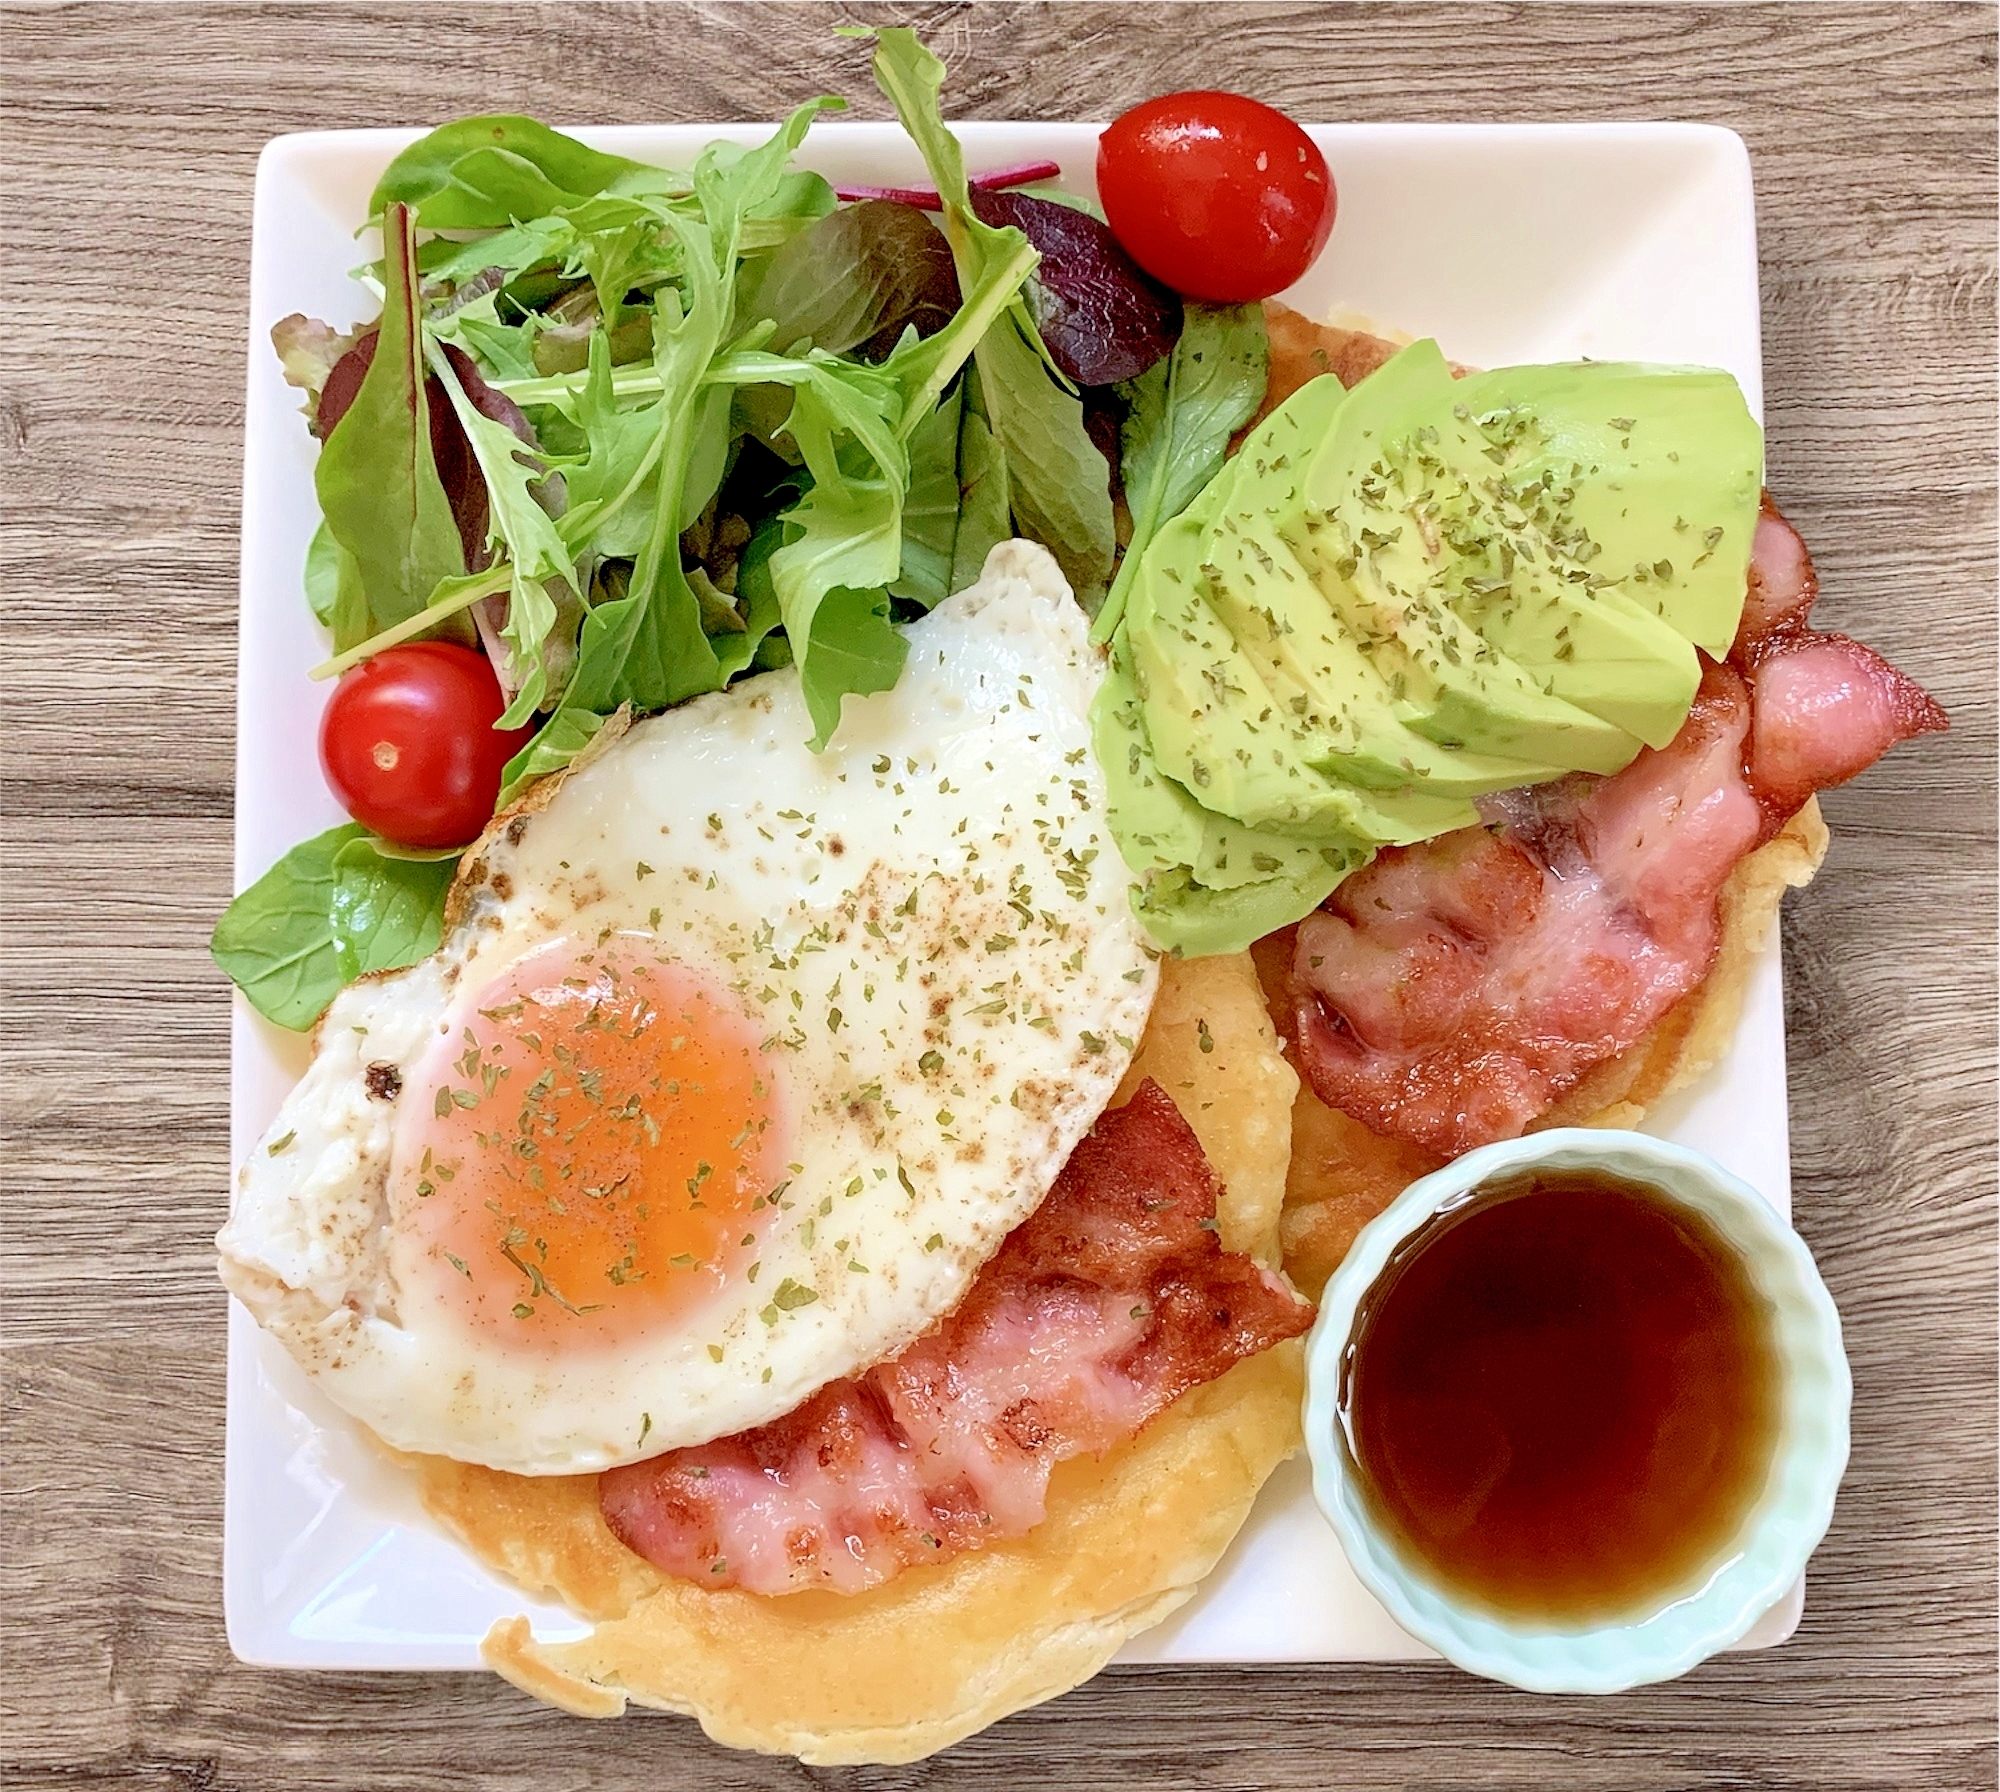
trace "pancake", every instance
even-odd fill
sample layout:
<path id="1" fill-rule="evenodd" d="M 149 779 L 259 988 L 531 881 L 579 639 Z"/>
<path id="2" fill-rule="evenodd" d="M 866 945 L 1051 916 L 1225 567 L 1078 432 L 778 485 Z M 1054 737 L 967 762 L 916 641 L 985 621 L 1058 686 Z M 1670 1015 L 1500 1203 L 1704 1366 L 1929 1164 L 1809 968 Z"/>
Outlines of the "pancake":
<path id="1" fill-rule="evenodd" d="M 824 1765 L 909 1762 L 939 1750 L 1012 1712 L 1058 1695 L 1096 1673 L 1126 1640 L 1184 1605 L 1236 1535 L 1269 1473 L 1298 1448 L 1304 1350 L 1297 1340 L 1273 1348 L 1185 1395 L 1117 1451 L 1059 1464 L 1050 1483 L 1047 1517 L 1031 1532 L 850 1597 L 812 1591 L 778 1598 L 706 1589 L 661 1574 L 613 1537 L 598 1509 L 595 1476 L 524 1478 L 438 1458 L 412 1458 L 426 1505 L 480 1560 L 535 1593 L 559 1597 L 596 1626 L 586 1639 L 539 1643 L 524 1618 L 498 1623 L 483 1646 L 489 1664 L 524 1690 L 581 1716 L 615 1716 L 630 1703 L 694 1715 L 716 1741 Z M 1275 1262 L 1296 1079 L 1282 1056 L 1249 955 L 1168 963 L 1152 1019 L 1119 1100 L 1150 1075 L 1176 1100 L 1223 1185 L 1216 1222 L 1224 1245 Z"/>

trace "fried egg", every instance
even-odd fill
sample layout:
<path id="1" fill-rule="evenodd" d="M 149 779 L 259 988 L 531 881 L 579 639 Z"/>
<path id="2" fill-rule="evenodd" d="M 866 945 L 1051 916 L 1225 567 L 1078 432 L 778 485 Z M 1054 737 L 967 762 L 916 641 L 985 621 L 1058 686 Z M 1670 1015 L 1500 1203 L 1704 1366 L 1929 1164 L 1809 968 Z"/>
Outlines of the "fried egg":
<path id="1" fill-rule="evenodd" d="M 440 950 L 417 965 L 349 987 L 321 1020 L 313 1062 L 238 1175 L 220 1246 L 223 1279 L 336 1403 L 393 1445 L 531 1474 L 593 1470 L 771 1421 L 832 1380 L 891 1355 L 951 1309 L 1008 1232 L 1038 1205 L 1129 1064 L 1157 987 L 1089 746 L 1088 708 L 1102 674 L 1084 619 L 1045 551 L 1018 541 L 996 547 L 981 581 L 909 628 L 910 659 L 894 690 L 848 702 L 838 735 L 817 755 L 795 672 L 772 672 L 634 726 L 537 790 L 466 856 Z"/>

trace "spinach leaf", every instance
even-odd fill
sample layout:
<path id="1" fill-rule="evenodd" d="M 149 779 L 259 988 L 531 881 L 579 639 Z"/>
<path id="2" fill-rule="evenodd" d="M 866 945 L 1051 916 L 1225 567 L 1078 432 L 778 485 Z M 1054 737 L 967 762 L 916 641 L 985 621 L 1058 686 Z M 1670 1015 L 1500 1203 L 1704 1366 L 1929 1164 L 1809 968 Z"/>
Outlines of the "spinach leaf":
<path id="1" fill-rule="evenodd" d="M 1080 398 L 1057 383 L 1026 307 L 1017 299 L 982 334 L 975 354 L 989 428 L 1007 462 L 1012 513 L 1024 532 L 1048 545 L 1080 599 L 1089 609 L 1111 576 L 1116 542 L 1108 465 L 1087 435 Z M 961 288 L 970 296 L 990 263 L 1027 246 L 1020 230 L 987 226 L 972 213 L 961 148 L 941 119 L 940 101 L 945 66 L 905 27 L 878 31 L 873 70 L 877 81 L 922 154 L 945 208 L 945 230 L 957 263 Z"/>
<path id="2" fill-rule="evenodd" d="M 370 215 L 384 214 L 395 202 L 419 207 L 418 220 L 430 229 L 489 229 L 539 217 L 599 193 L 635 194 L 686 191 L 686 179 L 671 172 L 597 151 L 528 117 L 484 114 L 438 127 L 395 157 L 371 196 Z"/>
<path id="3" fill-rule="evenodd" d="M 1011 310 L 982 339 L 977 358 L 991 429 L 1007 463 L 1011 512 L 1022 533 L 1050 548 L 1083 608 L 1095 612 L 1112 573 L 1117 544 L 1108 463 L 1088 434 L 1079 397 L 1062 389 L 1050 376 L 1029 326 Z"/>
<path id="4" fill-rule="evenodd" d="M 354 562 L 367 610 L 367 635 L 421 612 L 439 581 L 466 571 L 458 527 L 433 454 L 410 213 L 395 203 L 385 216 L 385 298 L 374 355 L 348 409 L 325 437 L 315 471 L 315 485 L 328 531 Z"/>
<path id="5" fill-rule="evenodd" d="M 1134 529 L 1117 577 L 1094 629 L 1097 640 L 1108 640 L 1116 627 L 1143 554 L 1160 528 L 1182 512 L 1222 466 L 1231 436 L 1253 417 L 1267 387 L 1268 345 L 1261 306 L 1219 307 L 1188 301 L 1182 336 L 1169 359 L 1119 388 L 1130 407 L 1121 432 L 1123 474 Z"/>
<path id="6" fill-rule="evenodd" d="M 334 862 L 341 849 L 364 833 L 357 825 L 347 823 L 294 847 L 259 879 L 235 897 L 215 927 L 211 940 L 211 956 L 261 1014 L 282 1026 L 301 1030 L 311 1025 L 344 983 L 329 920 L 337 875 Z"/>
<path id="7" fill-rule="evenodd" d="M 212 933 L 211 955 L 257 1010 L 281 1026 L 300 1031 L 312 1025 L 337 993 L 358 975 L 413 963 L 435 949 L 441 937 L 443 904 L 457 865 L 455 857 L 421 860 L 385 857 L 364 829 L 349 822 L 295 846 L 231 903 Z"/>
<path id="8" fill-rule="evenodd" d="M 457 868 L 457 855 L 419 860 L 384 852 L 373 838 L 365 835 L 342 846 L 334 856 L 334 881 L 327 918 L 343 985 L 367 973 L 401 968 L 428 956 L 440 944 L 446 897 Z"/>

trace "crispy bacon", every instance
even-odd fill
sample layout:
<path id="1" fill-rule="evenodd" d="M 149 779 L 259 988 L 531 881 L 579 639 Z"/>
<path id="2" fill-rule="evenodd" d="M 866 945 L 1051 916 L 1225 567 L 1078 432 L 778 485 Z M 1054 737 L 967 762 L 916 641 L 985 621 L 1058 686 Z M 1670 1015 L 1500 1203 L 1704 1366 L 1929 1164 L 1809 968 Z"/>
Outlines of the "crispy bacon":
<path id="1" fill-rule="evenodd" d="M 1806 546 L 1766 495 L 1757 530 L 1745 608 L 1729 660 L 1753 683 L 1755 702 L 1746 773 L 1775 830 L 1816 791 L 1853 778 L 1900 741 L 1947 727 L 1946 714 L 1921 686 L 1862 643 L 1840 634 L 1815 632 L 1808 621 L 1817 593 L 1817 581 Z"/>
<path id="2" fill-rule="evenodd" d="M 1628 1048 L 1706 977 L 1720 941 L 1719 891 L 1740 858 L 1774 835 L 1813 793 L 1851 778 L 1899 741 L 1947 726 L 1943 711 L 1920 687 L 1861 644 L 1808 626 L 1817 583 L 1804 544 L 1766 498 L 1755 541 L 1744 616 L 1727 665 L 1708 664 L 1689 719 L 1675 740 L 1608 778 L 1580 776 L 1487 799 L 1483 826 L 1382 855 L 1300 925 L 1291 975 L 1303 1067 L 1319 1097 L 1378 1131 L 1451 1154 L 1522 1132 L 1592 1068 Z"/>
<path id="3" fill-rule="evenodd" d="M 1134 1434 L 1180 1394 L 1310 1325 L 1313 1308 L 1251 1259 L 1223 1251 L 1213 1229 L 1217 1185 L 1193 1133 L 1159 1085 L 1148 1080 L 1125 1107 L 1107 1112 L 1073 1154 L 1041 1208 L 1009 1236 L 954 1313 L 897 1357 L 856 1379 L 833 1383 L 777 1423 L 607 1472 L 600 1480 L 600 1505 L 613 1532 L 662 1570 L 707 1585 L 779 1594 L 813 1588 L 855 1593 L 903 1571 L 1030 1530 L 1041 1518 L 1053 1464 L 1081 1452 L 1100 1453 Z"/>

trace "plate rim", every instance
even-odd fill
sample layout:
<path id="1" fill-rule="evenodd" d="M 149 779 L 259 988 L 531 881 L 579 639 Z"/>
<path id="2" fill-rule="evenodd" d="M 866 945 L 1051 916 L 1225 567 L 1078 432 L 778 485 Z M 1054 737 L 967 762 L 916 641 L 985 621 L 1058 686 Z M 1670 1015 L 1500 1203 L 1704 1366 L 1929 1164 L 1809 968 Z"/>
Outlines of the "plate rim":
<path id="1" fill-rule="evenodd" d="M 379 149 L 383 161 L 424 134 L 424 127 L 375 126 L 291 131 L 270 138 L 259 152 L 253 189 L 246 355 L 245 474 L 240 511 L 236 725 L 237 792 L 232 815 L 233 889 L 239 891 L 263 872 L 267 861 L 248 858 L 243 798 L 245 770 L 260 742 L 249 707 L 253 683 L 269 669 L 253 662 L 254 630 L 245 626 L 258 599 L 251 559 L 252 532 L 265 523 L 249 458 L 259 436 L 258 379 L 267 377 L 270 351 L 255 298 L 263 269 L 256 223 L 274 185 L 303 160 Z M 1762 332 L 1754 187 L 1748 149 L 1739 132 L 1703 120 L 1493 122 L 1301 122 L 1316 139 L 1336 147 L 1363 142 L 1463 150 L 1484 140 L 1563 148 L 1591 143 L 1681 144 L 1719 158 L 1747 239 L 1747 263 L 1735 268 L 1737 304 L 1748 303 L 1747 390 L 1761 416 Z M 271 1342 L 231 1297 L 225 1390 L 223 1589 L 226 1627 L 232 1654 L 249 1665 L 311 1671 L 471 1671 L 478 1661 L 438 1664 L 327 1648 L 319 1655 L 273 1651 L 244 1603 L 250 1569 L 245 1501 L 251 1497 L 241 1417 L 254 1348 Z M 716 138 L 757 141 L 775 129 L 773 121 L 745 120 L 561 125 L 585 142 L 611 147 L 680 140 L 692 150 Z M 273 1042 L 233 990 L 230 1072 L 231 1178 L 239 1161 L 247 1051 Z M 857 149 L 899 145 L 913 164 L 917 154 L 894 120 L 831 118 L 816 123 L 802 159 L 812 164 L 811 148 L 845 140 Z M 950 126 L 975 153 L 988 140 L 1035 133 L 1092 134 L 1103 129 L 1098 121 L 954 119 Z M 1404 1656 L 1273 1656 L 1203 1654 L 1160 1658 L 1223 1664 L 1422 1658 L 1429 1653 L 1413 1642 Z M 1783 1104 L 1783 1023 L 1779 1006 L 1777 1143 L 1788 1163 L 1789 1115 Z M 1784 1622 L 1767 1641 L 1780 1641 L 1797 1622 L 1797 1591 L 1769 1615 Z M 1783 1211 L 1789 1208 L 1789 1187 L 1764 1190 Z M 1094 178 L 1072 176 L 1066 184 L 1094 191 Z M 1768 974 L 1774 984 L 1781 973 L 1767 944 Z M 1177 1616 L 1162 1631 L 1179 1629 Z"/>

